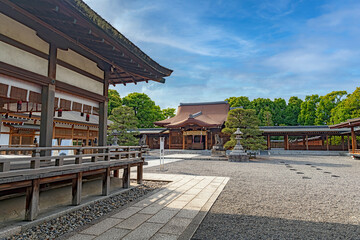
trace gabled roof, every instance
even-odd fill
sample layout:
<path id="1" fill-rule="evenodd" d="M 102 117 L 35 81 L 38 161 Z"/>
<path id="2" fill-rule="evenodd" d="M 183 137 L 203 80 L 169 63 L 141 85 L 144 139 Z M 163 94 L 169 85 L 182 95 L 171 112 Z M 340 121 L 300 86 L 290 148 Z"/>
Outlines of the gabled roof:
<path id="1" fill-rule="evenodd" d="M 100 65 L 105 64 L 111 66 L 111 73 L 108 81 L 112 84 L 122 83 L 122 84 L 153 80 L 159 82 L 165 82 L 164 77 L 169 76 L 173 71 L 160 65 L 148 56 L 81 0 L 36 0 L 32 1 L 16 0 L 2 0 L 0 3 L 0 12 L 5 14 L 35 30 L 40 37 L 46 40 L 57 40 L 56 45 L 60 48 L 66 49 L 70 48 L 79 53 L 95 61 Z"/>
<path id="2" fill-rule="evenodd" d="M 221 102 L 197 103 L 180 103 L 177 113 L 175 117 L 156 122 L 155 121 L 155 125 L 169 128 L 173 128 L 184 127 L 190 125 L 197 125 L 201 127 L 209 127 L 207 128 L 221 127 L 224 123 L 226 121 L 229 110 L 229 104 L 224 101 Z"/>

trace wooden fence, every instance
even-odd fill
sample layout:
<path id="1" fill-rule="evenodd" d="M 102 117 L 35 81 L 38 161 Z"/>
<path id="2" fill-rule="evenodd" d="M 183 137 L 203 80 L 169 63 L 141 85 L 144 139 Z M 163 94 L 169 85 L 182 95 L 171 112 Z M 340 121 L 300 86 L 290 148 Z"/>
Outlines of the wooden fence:
<path id="1" fill-rule="evenodd" d="M 34 220 L 38 214 L 39 200 L 40 184 L 52 183 L 72 179 L 72 205 L 78 205 L 81 203 L 82 181 L 83 176 L 102 175 L 102 195 L 108 195 L 110 192 L 110 172 L 114 171 L 114 177 L 119 177 L 119 170 L 124 168 L 122 179 L 124 189 L 130 187 L 130 168 L 136 166 L 137 168 L 137 180 L 138 184 L 142 184 L 144 159 L 143 154 L 148 146 L 100 146 L 98 147 L 47 147 L 1 148 L 1 152 L 6 154 L 10 152 L 18 151 L 23 152 L 32 152 L 31 156 L 21 156 L 17 157 L 0 155 L 0 192 L 10 192 L 15 189 L 26 188 L 25 220 Z M 63 155 L 64 151 L 72 152 L 75 154 L 67 155 Z M 60 152 L 60 155 L 50 156 L 55 151 Z"/>

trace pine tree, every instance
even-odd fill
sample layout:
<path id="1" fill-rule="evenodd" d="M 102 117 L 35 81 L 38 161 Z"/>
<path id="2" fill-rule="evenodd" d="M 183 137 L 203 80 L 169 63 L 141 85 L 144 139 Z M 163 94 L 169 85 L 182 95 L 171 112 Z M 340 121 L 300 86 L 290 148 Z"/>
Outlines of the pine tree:
<path id="1" fill-rule="evenodd" d="M 260 121 L 256 115 L 256 111 L 252 109 L 244 109 L 238 108 L 240 109 L 234 109 L 229 111 L 227 120 L 225 123 L 225 128 L 221 131 L 226 134 L 231 135 L 231 139 L 225 143 L 224 147 L 228 149 L 234 147 L 236 143 L 235 137 L 233 133 L 234 133 L 238 127 L 243 133 L 241 143 L 245 150 L 258 150 L 266 148 L 265 141 L 259 128 Z"/>

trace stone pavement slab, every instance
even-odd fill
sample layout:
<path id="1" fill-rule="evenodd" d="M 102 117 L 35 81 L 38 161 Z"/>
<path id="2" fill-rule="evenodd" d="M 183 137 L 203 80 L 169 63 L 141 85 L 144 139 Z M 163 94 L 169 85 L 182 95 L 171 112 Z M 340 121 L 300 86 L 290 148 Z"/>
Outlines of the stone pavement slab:
<path id="1" fill-rule="evenodd" d="M 109 217 L 95 224 L 81 232 L 81 233 L 85 234 L 94 235 L 99 235 L 116 225 L 120 223 L 124 219 L 118 219 Z"/>
<path id="2" fill-rule="evenodd" d="M 169 184 L 165 185 L 163 189 L 123 210 L 84 230 L 79 234 L 75 235 L 71 239 L 151 239 L 176 239 L 185 237 L 190 238 L 219 195 L 229 179 L 230 178 L 217 177 L 165 174 L 156 174 L 144 173 L 144 179 L 148 180 L 169 181 Z"/>

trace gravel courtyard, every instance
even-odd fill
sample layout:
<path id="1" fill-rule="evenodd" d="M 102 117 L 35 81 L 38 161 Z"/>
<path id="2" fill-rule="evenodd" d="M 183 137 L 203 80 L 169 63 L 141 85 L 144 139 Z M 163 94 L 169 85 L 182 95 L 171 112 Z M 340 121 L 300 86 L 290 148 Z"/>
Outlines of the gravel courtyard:
<path id="1" fill-rule="evenodd" d="M 260 159 L 247 163 L 234 163 L 222 161 L 187 160 L 166 164 L 167 173 L 171 173 L 230 177 L 230 180 L 196 232 L 192 239 L 360 239 L 360 162 L 347 157 L 319 156 L 273 156 L 267 159 Z M 147 172 L 159 172 L 159 167 L 152 167 L 145 170 Z"/>

